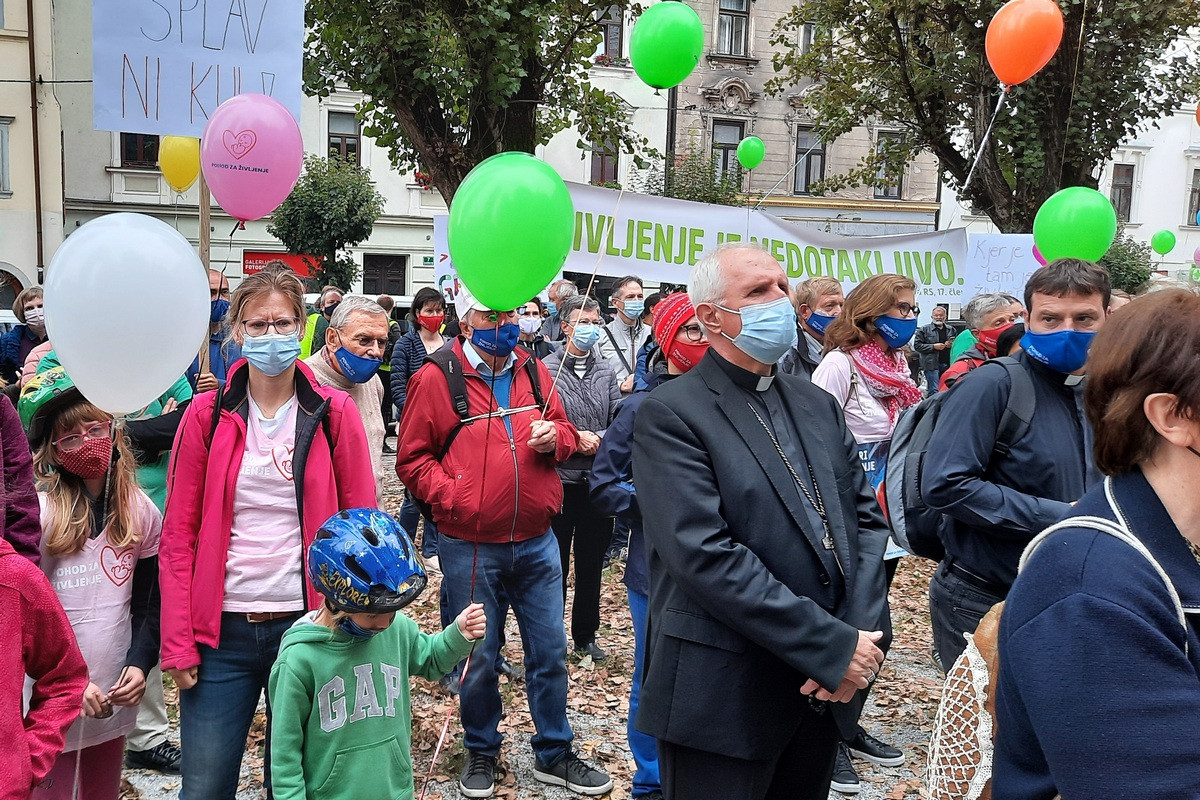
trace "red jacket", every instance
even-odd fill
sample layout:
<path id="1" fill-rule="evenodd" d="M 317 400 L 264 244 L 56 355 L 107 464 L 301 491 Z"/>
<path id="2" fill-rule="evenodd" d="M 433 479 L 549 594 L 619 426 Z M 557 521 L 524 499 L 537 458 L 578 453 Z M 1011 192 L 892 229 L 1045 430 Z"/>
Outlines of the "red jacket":
<path id="1" fill-rule="evenodd" d="M 554 466 L 578 450 L 578 431 L 568 420 L 557 393 L 552 390 L 552 377 L 542 362 L 534 360 L 546 402 L 545 418 L 554 422 L 557 429 L 556 452 L 544 454 L 528 448 L 532 421 L 543 416 L 537 409 L 510 415 L 513 431 L 511 438 L 501 418 L 482 419 L 463 426 L 440 464 L 437 457 L 447 436 L 460 420 L 451 402 L 446 381 L 438 365 L 426 364 L 409 379 L 406 402 L 399 429 L 396 471 L 401 481 L 432 508 L 439 533 L 466 540 L 495 543 L 532 539 L 549 531 L 551 517 L 561 511 L 563 486 Z M 497 409 L 488 380 L 479 374 L 464 356 L 461 337 L 450 345 L 461 362 L 466 382 L 470 415 L 483 414 Z M 509 407 L 535 406 L 532 388 L 524 363 L 532 357 L 525 349 L 517 348 Z"/>
<path id="2" fill-rule="evenodd" d="M 34 785 L 44 779 L 63 750 L 66 731 L 81 712 L 83 692 L 88 682 L 88 670 L 67 617 L 49 581 L 36 566 L 17 553 L 8 542 L 0 538 L 0 694 L 0 742 L 0 800 L 28 800 Z M 28 715 L 22 716 L 22 692 L 26 673 L 35 680 Z"/>
<path id="3" fill-rule="evenodd" d="M 248 368 L 244 359 L 231 367 L 216 429 L 211 429 L 216 392 L 198 394 L 185 412 L 174 442 L 168 476 L 168 493 L 159 554 L 162 613 L 162 668 L 187 669 L 200 663 L 197 644 L 218 647 L 235 487 L 245 448 L 248 407 Z M 341 509 L 377 506 L 371 454 L 359 412 L 348 394 L 335 388 L 318 386 L 308 366 L 296 363 L 297 428 L 293 468 L 305 553 L 321 524 Z M 319 605 L 319 594 L 308 584 L 306 598 L 311 609 Z"/>

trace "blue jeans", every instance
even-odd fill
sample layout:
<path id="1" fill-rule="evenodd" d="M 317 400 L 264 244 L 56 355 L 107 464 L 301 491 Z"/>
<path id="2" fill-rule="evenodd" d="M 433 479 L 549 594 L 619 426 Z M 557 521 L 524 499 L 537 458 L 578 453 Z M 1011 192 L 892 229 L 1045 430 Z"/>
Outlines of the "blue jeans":
<path id="1" fill-rule="evenodd" d="M 181 745 L 183 751 L 181 800 L 234 800 L 247 736 L 262 692 L 266 690 L 271 669 L 276 659 L 283 634 L 302 613 L 260 623 L 249 623 L 244 614 L 226 613 L 222 615 L 220 646 L 216 649 L 201 644 L 198 680 L 193 688 L 179 692 Z M 268 705 L 268 745 L 264 768 L 269 789 L 269 728 L 270 714 Z"/>
<path id="2" fill-rule="evenodd" d="M 937 393 L 939 389 L 939 384 L 942 372 L 939 368 L 936 370 L 924 370 L 927 386 L 927 392 L 926 396 L 931 396 Z"/>
<path id="3" fill-rule="evenodd" d="M 408 533 L 410 540 L 415 541 L 420 517 L 420 511 L 410 494 L 406 493 L 399 515 L 398 521 L 403 529 Z M 420 549 L 422 557 L 427 558 L 438 555 L 438 534 L 436 525 L 430 518 L 426 517 Z"/>
<path id="4" fill-rule="evenodd" d="M 497 728 L 503 713 L 495 664 L 504 619 L 502 602 L 507 597 L 517 620 L 525 652 L 526 688 L 536 733 L 531 740 L 533 752 L 543 766 L 554 766 L 568 754 L 574 736 L 566 717 L 567 673 L 565 662 L 566 640 L 558 543 L 551 531 L 533 539 L 510 543 L 475 543 L 441 534 L 439 545 L 444 584 L 448 590 L 450 607 L 456 614 L 471 602 L 483 603 L 487 619 L 487 635 L 474 649 L 460 695 L 465 748 L 489 756 L 497 756 L 503 739 Z M 474 579 L 471 566 L 477 557 Z"/>
<path id="5" fill-rule="evenodd" d="M 648 614 L 648 596 L 628 588 L 628 601 L 635 634 L 634 671 L 631 684 L 627 730 L 628 742 L 637 767 L 631 784 L 633 798 L 661 789 L 656 742 L 654 738 L 636 729 L 635 724 L 642 682 L 643 668 L 646 645 L 646 629 Z"/>

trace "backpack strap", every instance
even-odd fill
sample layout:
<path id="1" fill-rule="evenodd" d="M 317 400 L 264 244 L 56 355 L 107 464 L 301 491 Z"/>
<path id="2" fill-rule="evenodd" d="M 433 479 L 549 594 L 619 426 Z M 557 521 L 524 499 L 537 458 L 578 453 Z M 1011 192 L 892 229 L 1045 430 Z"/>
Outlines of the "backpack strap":
<path id="1" fill-rule="evenodd" d="M 540 376 L 537 367 L 537 359 L 530 357 L 525 361 L 524 366 L 531 383 L 531 389 L 535 403 L 544 414 L 546 407 L 546 403 L 541 391 Z"/>
<path id="2" fill-rule="evenodd" d="M 205 443 L 205 448 L 210 450 L 220 418 L 224 392 L 224 382 L 218 382 L 218 386 L 215 392 L 214 403 L 212 411 L 210 425 Z"/>
<path id="3" fill-rule="evenodd" d="M 602 328 L 605 332 L 622 364 L 630 375 L 635 374 L 635 368 L 630 366 L 628 359 L 625 357 L 621 347 L 618 343 L 611 329 L 607 325 Z"/>
<path id="4" fill-rule="evenodd" d="M 1014 444 L 1029 430 L 1036 408 L 1036 395 L 1032 380 L 1027 371 L 1020 362 L 1011 357 L 1006 356 L 990 361 L 1002 365 L 1007 372 L 1010 380 L 1010 390 L 1006 406 L 997 429 L 997 437 L 994 445 L 993 456 L 1003 458 L 1008 456 Z"/>

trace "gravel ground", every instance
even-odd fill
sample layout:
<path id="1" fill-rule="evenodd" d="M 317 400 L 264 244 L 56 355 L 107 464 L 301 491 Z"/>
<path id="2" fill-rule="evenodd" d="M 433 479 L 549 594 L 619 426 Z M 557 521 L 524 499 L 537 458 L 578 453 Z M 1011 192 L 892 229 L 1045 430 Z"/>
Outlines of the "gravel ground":
<path id="1" fill-rule="evenodd" d="M 928 741 L 942 681 L 929 656 L 930 638 L 926 592 L 933 565 L 911 557 L 902 563 L 891 592 L 895 642 L 863 716 L 866 731 L 904 750 L 906 764 L 891 769 L 855 761 L 861 776 L 861 800 L 902 800 L 919 797 Z M 605 622 L 597 640 L 610 656 L 601 666 L 568 655 L 569 683 L 568 715 L 576 735 L 575 745 L 585 758 L 608 771 L 615 778 L 610 800 L 627 800 L 633 768 L 626 744 L 628 681 L 632 668 L 633 640 L 619 568 L 611 568 L 605 572 L 601 617 Z M 419 771 L 416 781 L 418 798 L 429 774 L 426 800 L 457 800 L 457 776 L 464 760 L 454 699 L 442 688 L 418 678 L 412 680 L 414 764 Z M 502 724 L 507 739 L 500 755 L 504 773 L 497 786 L 496 798 L 565 800 L 578 796 L 561 788 L 544 786 L 533 779 L 533 757 L 528 742 L 532 726 L 522 682 L 500 679 L 507 714 Z M 178 797 L 180 778 L 139 770 L 126 770 L 127 785 L 121 800 L 172 800 Z M 238 800 L 262 798 L 261 713 L 248 743 Z M 407 611 L 426 632 L 437 626 L 437 590 L 433 584 Z M 519 632 L 510 616 L 506 654 L 512 663 L 520 663 Z M 398 513 L 402 494 L 392 475 L 386 483 L 385 508 Z M 450 718 L 449 733 L 435 768 L 429 768 L 446 717 Z M 174 727 L 173 688 L 167 692 Z"/>

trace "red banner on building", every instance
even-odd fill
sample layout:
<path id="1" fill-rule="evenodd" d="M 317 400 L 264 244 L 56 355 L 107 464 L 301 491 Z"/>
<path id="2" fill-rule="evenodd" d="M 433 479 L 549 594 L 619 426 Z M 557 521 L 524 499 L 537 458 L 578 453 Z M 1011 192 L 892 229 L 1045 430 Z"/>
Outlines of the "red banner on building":
<path id="1" fill-rule="evenodd" d="M 256 251 L 243 251 L 243 274 L 250 275 L 261 272 L 270 261 L 278 260 L 284 263 L 301 278 L 311 278 L 315 273 L 317 267 L 324 261 L 322 256 Z"/>

